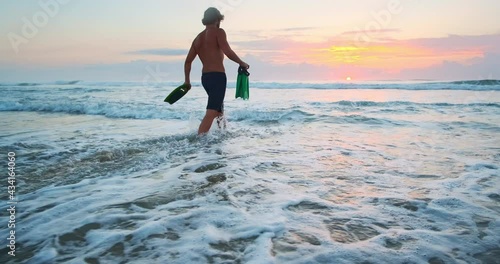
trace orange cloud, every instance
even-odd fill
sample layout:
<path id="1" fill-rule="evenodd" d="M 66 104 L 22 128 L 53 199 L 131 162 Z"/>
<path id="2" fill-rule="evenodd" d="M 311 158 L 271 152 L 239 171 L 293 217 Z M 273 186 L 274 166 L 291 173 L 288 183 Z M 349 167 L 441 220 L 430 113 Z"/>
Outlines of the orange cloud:
<path id="1" fill-rule="evenodd" d="M 465 38 L 424 39 L 406 40 L 382 39 L 368 43 L 356 44 L 344 38 L 338 38 L 327 42 L 313 43 L 302 42 L 281 38 L 239 43 L 249 54 L 253 54 L 265 61 L 275 64 L 309 64 L 321 66 L 340 67 L 348 66 L 379 70 L 383 70 L 387 72 L 398 72 L 405 69 L 412 69 L 425 68 L 439 65 L 445 61 L 452 61 L 464 64 L 470 64 L 473 59 L 481 58 L 488 49 L 483 45 L 489 41 L 477 41 L 469 40 L 468 45 L 461 44 Z"/>
<path id="2" fill-rule="evenodd" d="M 389 43 L 374 43 L 369 45 L 363 46 L 336 44 L 321 48 L 306 48 L 301 51 L 301 55 L 308 63 L 334 66 L 351 65 L 376 69 L 397 70 L 408 68 L 423 68 L 438 64 L 445 60 L 461 62 L 465 62 L 473 58 L 481 57 L 484 51 L 479 48 L 472 48 L 464 50 L 454 50 L 450 49 L 449 51 L 437 50 L 412 44 L 405 41 L 396 41 Z"/>

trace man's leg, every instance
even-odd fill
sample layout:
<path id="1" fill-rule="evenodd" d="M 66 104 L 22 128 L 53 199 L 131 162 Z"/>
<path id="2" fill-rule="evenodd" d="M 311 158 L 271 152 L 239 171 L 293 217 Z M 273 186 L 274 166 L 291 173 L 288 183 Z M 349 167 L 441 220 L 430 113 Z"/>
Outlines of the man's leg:
<path id="1" fill-rule="evenodd" d="M 219 116 L 220 113 L 218 111 L 210 109 L 207 109 L 206 114 L 201 123 L 199 127 L 198 134 L 199 135 L 207 133 L 209 131 L 214 119 Z"/>

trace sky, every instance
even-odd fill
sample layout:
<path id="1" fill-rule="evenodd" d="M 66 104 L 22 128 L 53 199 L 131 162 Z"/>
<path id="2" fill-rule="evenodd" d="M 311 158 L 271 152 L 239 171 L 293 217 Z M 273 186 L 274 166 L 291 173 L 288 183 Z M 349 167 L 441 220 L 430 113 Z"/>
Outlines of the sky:
<path id="1" fill-rule="evenodd" d="M 0 82 L 26 82 L 72 80 L 97 81 L 123 81 L 174 82 L 183 80 L 183 64 L 188 49 L 195 36 L 204 29 L 201 20 L 204 11 L 211 6 L 218 7 L 225 16 L 221 26 L 226 31 L 230 45 L 243 60 L 251 65 L 252 81 L 317 82 L 341 82 L 349 79 L 362 81 L 371 80 L 445 80 L 500 79 L 500 22 L 497 18 L 500 0 L 350 0 L 185 0 L 181 1 L 167 0 L 26 0 L 22 1 L 0 0 Z M 230 81 L 236 78 L 237 65 L 226 58 L 225 63 Z M 191 78 L 196 81 L 201 75 L 201 62 L 197 59 L 194 63 Z"/>

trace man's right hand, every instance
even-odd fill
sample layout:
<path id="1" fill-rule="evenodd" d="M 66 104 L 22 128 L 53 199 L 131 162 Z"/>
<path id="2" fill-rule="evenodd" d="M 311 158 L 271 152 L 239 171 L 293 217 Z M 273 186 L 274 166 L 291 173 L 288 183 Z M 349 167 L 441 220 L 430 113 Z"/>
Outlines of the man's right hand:
<path id="1" fill-rule="evenodd" d="M 240 66 L 246 69 L 250 69 L 248 68 L 250 67 L 247 63 L 244 62 L 240 63 Z"/>

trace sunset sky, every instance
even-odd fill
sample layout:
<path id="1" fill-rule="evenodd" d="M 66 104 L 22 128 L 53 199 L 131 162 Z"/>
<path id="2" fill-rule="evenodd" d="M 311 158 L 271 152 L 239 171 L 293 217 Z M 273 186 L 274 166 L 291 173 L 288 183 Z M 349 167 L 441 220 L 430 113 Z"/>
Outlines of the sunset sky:
<path id="1" fill-rule="evenodd" d="M 443 80 L 500 78 L 500 22 L 498 18 L 499 0 L 471 0 L 365 0 L 351 1 L 329 0 L 191 0 L 177 1 L 155 0 L 58 0 L 20 1 L 0 0 L 0 81 L 45 81 L 68 80 L 103 81 L 139 81 L 152 74 L 161 81 L 182 81 L 184 57 L 193 39 L 204 27 L 201 22 L 204 10 L 211 6 L 218 7 L 226 17 L 222 24 L 232 48 L 251 65 L 252 81 L 307 81 L 311 82 L 342 81 L 349 77 L 355 80 L 405 80 L 424 79 Z M 199 79 L 201 66 L 197 59 L 193 68 L 192 80 Z M 237 65 L 226 59 L 226 72 L 236 71 Z"/>

